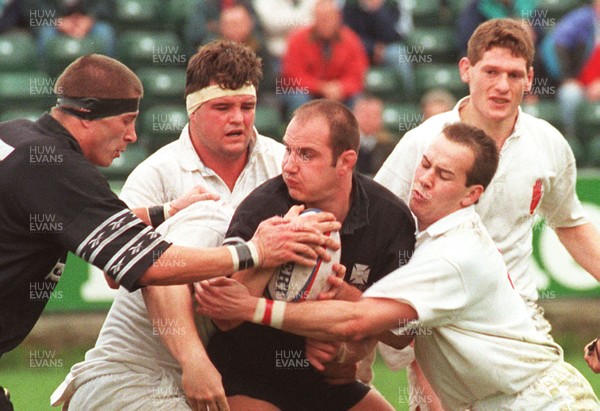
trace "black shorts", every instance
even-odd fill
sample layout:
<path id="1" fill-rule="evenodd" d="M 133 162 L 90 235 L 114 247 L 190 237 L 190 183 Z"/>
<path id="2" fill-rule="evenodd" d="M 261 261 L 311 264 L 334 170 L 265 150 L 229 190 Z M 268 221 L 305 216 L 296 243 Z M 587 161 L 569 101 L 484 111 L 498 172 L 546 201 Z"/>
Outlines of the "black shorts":
<path id="1" fill-rule="evenodd" d="M 369 391 L 370 387 L 358 381 L 342 385 L 330 385 L 325 382 L 322 375 L 310 365 L 304 354 L 305 339 L 299 336 L 256 324 L 245 323 L 230 332 L 217 331 L 210 340 L 207 350 L 211 360 L 221 374 L 227 396 L 242 395 L 269 402 L 284 411 L 347 410 L 351 408 L 363 399 Z"/>

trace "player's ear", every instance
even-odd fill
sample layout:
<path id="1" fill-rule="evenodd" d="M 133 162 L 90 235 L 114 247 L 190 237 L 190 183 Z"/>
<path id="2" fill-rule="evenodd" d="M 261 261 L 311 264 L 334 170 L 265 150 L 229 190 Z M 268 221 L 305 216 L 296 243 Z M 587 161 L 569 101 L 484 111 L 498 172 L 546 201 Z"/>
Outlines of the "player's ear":
<path id="1" fill-rule="evenodd" d="M 476 203 L 482 194 L 483 194 L 484 188 L 481 184 L 475 184 L 468 187 L 466 196 L 462 199 L 460 203 L 462 207 L 467 207 Z"/>
<path id="2" fill-rule="evenodd" d="M 463 57 L 459 62 L 458 67 L 459 65 L 459 70 L 461 79 L 464 83 L 468 83 L 470 80 L 469 68 L 471 67 L 470 61 L 467 57 Z"/>
<path id="3" fill-rule="evenodd" d="M 345 171 L 346 170 L 352 171 L 357 161 L 358 155 L 358 153 L 354 150 L 345 150 L 338 158 L 338 165 L 342 167 Z"/>

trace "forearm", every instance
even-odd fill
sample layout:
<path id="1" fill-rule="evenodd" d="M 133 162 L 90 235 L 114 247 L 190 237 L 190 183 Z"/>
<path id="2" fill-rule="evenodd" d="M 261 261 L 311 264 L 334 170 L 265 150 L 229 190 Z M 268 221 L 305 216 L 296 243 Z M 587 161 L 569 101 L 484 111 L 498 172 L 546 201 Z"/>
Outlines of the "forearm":
<path id="1" fill-rule="evenodd" d="M 266 288 L 271 277 L 274 271 L 272 268 L 266 269 L 257 269 L 254 268 L 234 273 L 232 276 L 235 280 L 245 285 L 248 289 L 251 295 L 258 297 L 263 296 L 265 288 Z"/>
<path id="2" fill-rule="evenodd" d="M 140 277 L 139 281 L 140 285 L 164 285 L 187 284 L 218 276 L 231 274 L 234 270 L 233 262 L 231 254 L 226 247 L 199 249 L 173 245 L 166 250 L 144 274 Z"/>
<path id="3" fill-rule="evenodd" d="M 396 349 L 400 350 L 408 346 L 412 341 L 414 337 L 406 335 L 397 335 L 392 332 L 388 330 L 381 333 L 375 336 L 376 339 L 389 346 Z"/>
<path id="4" fill-rule="evenodd" d="M 582 225 L 574 227 L 568 227 L 556 228 L 555 230 L 560 240 L 565 247 L 578 264 L 587 271 L 600 282 L 600 233 L 590 222 Z"/>
<path id="5" fill-rule="evenodd" d="M 143 293 L 149 317 L 153 327 L 153 334 L 159 334 L 164 345 L 183 368 L 191 361 L 208 358 L 196 327 L 194 319 L 192 296 L 188 285 L 178 285 L 165 287 L 147 287 L 143 289 Z"/>

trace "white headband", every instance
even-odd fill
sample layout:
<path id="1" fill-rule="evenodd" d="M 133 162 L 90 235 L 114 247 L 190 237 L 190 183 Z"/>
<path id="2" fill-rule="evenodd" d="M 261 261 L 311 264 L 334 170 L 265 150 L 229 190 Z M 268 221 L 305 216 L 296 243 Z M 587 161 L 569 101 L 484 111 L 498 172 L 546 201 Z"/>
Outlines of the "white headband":
<path id="1" fill-rule="evenodd" d="M 193 112 L 205 102 L 216 98 L 239 95 L 251 95 L 256 97 L 256 90 L 253 84 L 249 84 L 235 90 L 221 88 L 219 85 L 211 85 L 189 94 L 186 98 L 186 108 L 189 116 L 191 116 Z"/>

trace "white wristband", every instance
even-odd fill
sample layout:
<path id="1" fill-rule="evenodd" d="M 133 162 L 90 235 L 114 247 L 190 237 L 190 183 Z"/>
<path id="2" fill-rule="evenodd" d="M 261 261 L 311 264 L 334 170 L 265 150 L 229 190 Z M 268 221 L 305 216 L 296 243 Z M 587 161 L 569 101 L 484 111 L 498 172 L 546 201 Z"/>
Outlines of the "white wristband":
<path id="1" fill-rule="evenodd" d="M 277 301 L 276 299 L 273 303 L 270 326 L 274 328 L 281 329 L 283 326 L 284 317 L 286 305 L 285 301 Z"/>
<path id="2" fill-rule="evenodd" d="M 166 220 L 171 217 L 170 210 L 170 202 L 166 202 L 168 203 L 164 203 L 163 208 L 163 212 L 165 220 Z"/>
<path id="3" fill-rule="evenodd" d="M 254 323 L 261 324 L 266 310 L 266 299 L 264 298 L 259 298 L 256 307 L 252 321 Z"/>
<path id="4" fill-rule="evenodd" d="M 229 245 L 227 248 L 231 255 L 233 266 L 233 271 L 235 272 L 239 271 L 239 258 L 238 253 L 235 247 L 236 246 Z"/>
<path id="5" fill-rule="evenodd" d="M 260 259 L 257 245 L 253 242 L 251 241 L 247 241 L 246 244 L 248 247 L 251 253 L 252 258 L 254 267 L 258 267 L 260 263 Z"/>

